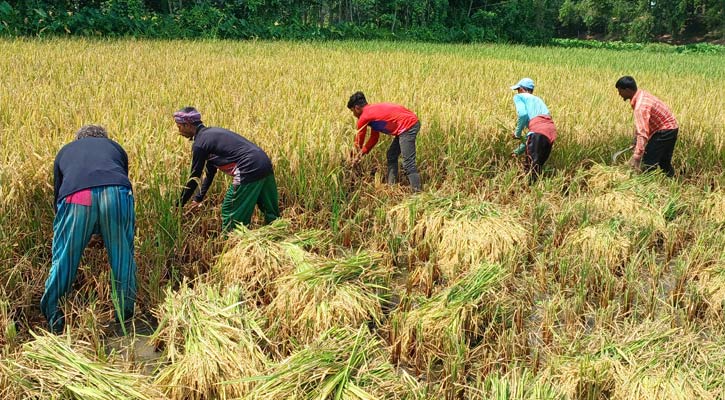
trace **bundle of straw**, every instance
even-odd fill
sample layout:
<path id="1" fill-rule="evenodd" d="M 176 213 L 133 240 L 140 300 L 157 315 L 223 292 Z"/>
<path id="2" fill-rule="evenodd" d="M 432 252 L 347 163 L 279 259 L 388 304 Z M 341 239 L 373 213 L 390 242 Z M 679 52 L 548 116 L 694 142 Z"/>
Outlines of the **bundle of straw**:
<path id="1" fill-rule="evenodd" d="M 563 256 L 571 260 L 573 264 L 577 265 L 583 263 L 591 263 L 605 268 L 612 272 L 620 268 L 627 261 L 631 247 L 631 243 L 628 237 L 620 234 L 618 224 L 597 224 L 584 227 L 569 233 L 561 247 Z"/>
<path id="2" fill-rule="evenodd" d="M 466 386 L 465 398 L 473 400 L 479 400 L 498 399 L 505 400 L 509 399 L 524 400 L 556 400 L 564 398 L 563 394 L 559 392 L 558 388 L 543 377 L 537 375 L 527 368 L 515 366 L 505 373 L 499 372 L 498 371 L 490 374 L 477 374 L 474 381 Z"/>
<path id="3" fill-rule="evenodd" d="M 464 200 L 456 196 L 444 196 L 428 194 L 408 200 L 392 209 L 388 214 L 388 222 L 394 232 L 406 238 L 412 254 L 423 262 L 430 255 L 437 265 L 441 276 L 446 279 L 452 279 L 474 266 L 484 262 L 499 262 L 516 252 L 517 248 L 525 242 L 527 234 L 526 230 L 512 214 L 501 211 L 495 204 L 468 199 Z"/>
<path id="4" fill-rule="evenodd" d="M 633 177 L 631 168 L 620 166 L 608 166 L 600 164 L 594 164 L 590 169 L 582 171 L 581 175 L 587 187 L 591 192 L 598 193 L 606 192 L 620 185 Z"/>
<path id="5" fill-rule="evenodd" d="M 276 278 L 295 270 L 295 260 L 298 260 L 305 247 L 321 245 L 327 240 L 323 231 L 306 231 L 292 234 L 289 221 L 278 219 L 271 224 L 254 230 L 250 230 L 241 225 L 230 237 L 231 246 L 220 258 L 218 263 L 213 267 L 212 272 L 220 282 L 235 282 L 241 285 L 247 294 L 259 304 L 268 304 L 277 294 L 277 289 L 275 283 Z"/>
<path id="6" fill-rule="evenodd" d="M 363 323 L 370 322 L 379 323 L 382 316 L 382 292 L 388 291 L 387 286 L 392 272 L 390 268 L 379 263 L 380 256 L 363 252 L 339 259 L 328 259 L 308 254 L 298 266 L 294 274 L 282 277 L 278 281 L 278 295 L 266 309 L 267 318 L 272 321 L 270 331 L 284 351 L 288 351 L 293 343 L 298 341 L 303 344 L 309 343 L 322 332 L 336 326 L 358 326 Z"/>
<path id="7" fill-rule="evenodd" d="M 571 349 L 572 354 L 554 357 L 549 363 L 546 372 L 568 398 L 598 398 L 603 396 L 620 399 L 663 398 L 691 398 L 716 399 L 725 394 L 723 390 L 725 367 L 721 361 L 725 354 L 725 343 L 715 334 L 710 338 L 704 337 L 700 331 L 689 331 L 682 328 L 670 328 L 672 321 L 663 320 L 624 324 L 586 337 L 584 341 Z"/>
<path id="8" fill-rule="evenodd" d="M 129 366 L 112 363 L 113 353 L 105 363 L 97 359 L 96 350 L 88 343 L 72 340 L 70 336 L 57 336 L 49 334 L 38 334 L 31 332 L 34 340 L 25 344 L 22 350 L 13 358 L 4 360 L 1 366 L 15 382 L 14 391 L 18 398 L 91 399 L 105 400 L 128 399 L 162 399 L 163 395 L 148 382 L 146 377 L 131 371 Z"/>
<path id="9" fill-rule="evenodd" d="M 666 224 L 663 214 L 645 199 L 629 191 L 623 191 L 619 192 L 610 192 L 581 199 L 587 206 L 594 221 L 600 222 L 607 221 L 614 219 L 624 222 L 627 227 L 631 227 L 635 229 L 646 228 L 650 228 L 660 232 L 664 232 Z"/>
<path id="10" fill-rule="evenodd" d="M 706 220 L 718 225 L 725 225 L 725 191 L 720 190 L 709 194 L 700 202 L 700 209 Z"/>
<path id="11" fill-rule="evenodd" d="M 384 350 L 384 344 L 369 332 L 365 325 L 357 329 L 346 327 L 327 330 L 309 345 L 269 368 L 265 375 L 254 378 L 260 382 L 247 398 L 268 400 L 283 399 L 351 399 L 369 400 L 382 398 L 391 399 L 421 399 L 420 390 L 411 377 L 402 372 L 397 373 L 387 360 L 387 354 Z"/>
<path id="12" fill-rule="evenodd" d="M 165 302 L 156 311 L 160 324 L 152 339 L 162 344 L 165 348 L 164 355 L 168 363 L 159 370 L 155 383 L 162 387 L 166 396 L 175 399 L 235 398 L 245 395 L 253 386 L 253 382 L 241 381 L 231 384 L 224 383 L 232 377 L 244 377 L 257 375 L 266 369 L 268 359 L 261 347 L 267 342 L 255 313 L 244 309 L 240 301 L 243 292 L 239 286 L 229 287 L 222 292 L 219 288 L 198 284 L 197 288 L 191 289 L 184 284 L 176 294 L 168 290 Z"/>
<path id="13" fill-rule="evenodd" d="M 463 377 L 453 369 L 460 368 L 466 357 L 459 356 L 467 354 L 470 346 L 483 338 L 486 331 L 492 328 L 492 324 L 505 324 L 510 318 L 510 313 L 503 296 L 498 296 L 503 282 L 508 274 L 499 264 L 483 264 L 474 269 L 450 287 L 429 299 L 423 299 L 419 306 L 408 312 L 398 311 L 392 318 L 391 341 L 395 350 L 400 351 L 399 360 L 414 366 L 417 370 L 430 372 L 442 363 L 443 367 L 442 379 L 449 380 Z M 457 382 L 447 382 L 453 384 Z"/>

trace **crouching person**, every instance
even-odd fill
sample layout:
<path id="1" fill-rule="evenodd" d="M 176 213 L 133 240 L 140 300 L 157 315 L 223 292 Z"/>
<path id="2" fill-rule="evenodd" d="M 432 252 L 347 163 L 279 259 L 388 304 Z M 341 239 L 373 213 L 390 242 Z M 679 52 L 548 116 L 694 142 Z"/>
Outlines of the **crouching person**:
<path id="1" fill-rule="evenodd" d="M 41 309 L 49 324 L 50 330 L 55 333 L 62 333 L 66 321 L 58 303 L 69 291 L 75 279 L 82 254 L 94 233 L 100 233 L 105 244 L 111 269 L 112 296 L 117 320 L 122 324 L 133 317 L 136 291 L 136 264 L 134 258 L 135 215 L 134 200 L 128 175 L 128 157 L 123 148 L 117 143 L 109 139 L 105 128 L 98 126 L 89 125 L 81 127 L 76 134 L 76 140 L 64 146 L 57 154 L 54 164 L 54 202 L 56 214 L 53 226 L 52 263 L 41 301 Z"/>
<path id="2" fill-rule="evenodd" d="M 271 161 L 267 154 L 255 144 L 238 134 L 229 130 L 217 127 L 207 127 L 203 124 L 200 113 L 194 107 L 186 107 L 173 114 L 180 135 L 193 141 L 191 175 L 182 192 L 178 204 L 183 207 L 193 195 L 193 206 L 199 207 L 212 183 L 218 169 L 231 176 L 232 180 L 222 204 L 222 228 L 225 234 L 241 224 L 249 227 L 256 204 L 264 215 L 265 223 L 270 223 L 280 217 L 278 191 Z M 194 195 L 204 170 L 205 176 L 198 194 Z"/>

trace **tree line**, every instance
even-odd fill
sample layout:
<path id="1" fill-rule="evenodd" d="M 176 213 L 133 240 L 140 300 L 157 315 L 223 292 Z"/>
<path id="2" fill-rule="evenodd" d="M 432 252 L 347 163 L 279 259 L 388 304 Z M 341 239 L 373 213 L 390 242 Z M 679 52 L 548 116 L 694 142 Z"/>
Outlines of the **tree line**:
<path id="1" fill-rule="evenodd" d="M 725 36 L 725 1 L 721 0 L 49 0 L 1 0 L 0 5 L 0 36 L 27 36 L 77 35 L 86 36 L 134 36 L 156 38 L 317 39 L 393 39 L 441 42 L 512 42 L 543 45 L 555 37 L 563 38 L 594 37 L 599 39 L 644 42 L 666 39 L 722 40 Z"/>

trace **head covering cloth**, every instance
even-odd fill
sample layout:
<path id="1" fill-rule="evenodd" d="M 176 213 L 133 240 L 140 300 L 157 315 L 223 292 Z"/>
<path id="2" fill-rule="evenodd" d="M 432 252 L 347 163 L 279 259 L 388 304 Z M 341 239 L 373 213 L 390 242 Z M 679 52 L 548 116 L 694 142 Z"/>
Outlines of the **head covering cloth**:
<path id="1" fill-rule="evenodd" d="M 201 121 L 201 115 L 196 109 L 188 111 L 178 111 L 173 114 L 174 119 L 176 123 L 182 124 L 187 123 L 193 123 L 191 124 L 197 123 Z"/>

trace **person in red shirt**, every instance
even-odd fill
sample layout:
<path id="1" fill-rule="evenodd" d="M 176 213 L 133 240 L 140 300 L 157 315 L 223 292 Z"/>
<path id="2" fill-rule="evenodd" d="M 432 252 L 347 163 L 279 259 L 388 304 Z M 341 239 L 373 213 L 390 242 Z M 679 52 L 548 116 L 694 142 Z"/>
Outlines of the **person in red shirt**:
<path id="1" fill-rule="evenodd" d="M 347 106 L 358 120 L 357 125 L 357 132 L 354 143 L 359 152 L 353 157 L 353 163 L 359 162 L 363 155 L 368 154 L 377 143 L 381 132 L 388 135 L 393 136 L 393 140 L 387 152 L 387 184 L 393 184 L 398 182 L 398 159 L 402 154 L 403 162 L 403 167 L 413 191 L 418 192 L 422 190 L 421 179 L 416 166 L 416 137 L 420 129 L 420 122 L 415 114 L 401 105 L 390 103 L 384 103 L 368 104 L 363 92 L 359 91 L 350 96 Z M 370 130 L 370 138 L 365 142 L 368 126 Z"/>
<path id="2" fill-rule="evenodd" d="M 678 123 L 669 108 L 659 99 L 650 93 L 638 88 L 634 79 L 630 76 L 623 76 L 614 84 L 624 101 L 629 100 L 634 112 L 635 128 L 635 136 L 634 153 L 629 162 L 633 168 L 648 171 L 659 167 L 669 177 L 674 176 L 674 169 L 671 163 L 674 148 L 677 140 L 678 130 Z"/>

